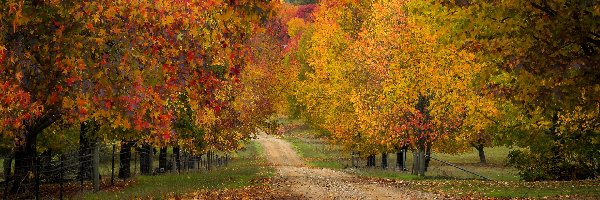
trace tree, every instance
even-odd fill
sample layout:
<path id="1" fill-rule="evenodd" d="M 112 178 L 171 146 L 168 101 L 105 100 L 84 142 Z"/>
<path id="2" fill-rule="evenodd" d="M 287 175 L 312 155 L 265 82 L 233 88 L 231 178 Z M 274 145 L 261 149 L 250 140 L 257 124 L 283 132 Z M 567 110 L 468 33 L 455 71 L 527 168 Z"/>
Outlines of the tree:
<path id="1" fill-rule="evenodd" d="M 78 90 L 66 86 L 72 86 L 74 80 L 81 78 L 80 74 L 85 68 L 85 64 L 82 59 L 84 55 L 78 53 L 79 51 L 83 52 L 83 44 L 90 42 L 85 36 L 86 32 L 82 30 L 82 20 L 64 15 L 78 8 L 77 3 L 32 1 L 2 1 L 2 11 L 0 44 L 2 51 L 0 69 L 1 81 L 8 90 L 3 90 L 3 97 L 21 101 L 17 102 L 12 101 L 3 105 L 1 110 L 8 111 L 7 115 L 1 115 L 6 128 L 1 132 L 5 135 L 13 138 L 15 142 L 15 181 L 12 190 L 16 192 L 22 180 L 26 180 L 26 174 L 32 170 L 33 162 L 36 155 L 36 144 L 37 136 L 45 129 L 66 114 L 62 109 L 62 103 L 65 98 L 76 98 Z M 59 64 L 66 56 L 72 59 L 70 63 Z M 86 113 L 83 109 L 79 113 Z"/>
<path id="2" fill-rule="evenodd" d="M 170 139 L 175 135 L 171 126 L 173 111 L 169 109 L 169 103 L 177 100 L 179 94 L 185 91 L 190 94 L 190 107 L 199 118 L 205 118 L 208 108 L 218 113 L 222 106 L 213 91 L 235 81 L 247 58 L 245 42 L 255 29 L 259 29 L 258 24 L 268 16 L 275 3 L 242 1 L 232 2 L 210 1 L 144 2 L 100 1 L 71 1 L 67 2 L 49 1 L 9 1 L 1 2 L 0 79 L 3 88 L 1 113 L 2 135 L 15 140 L 15 178 L 26 179 L 26 174 L 30 171 L 36 150 L 37 136 L 58 120 L 74 125 L 90 120 L 95 121 L 105 127 L 128 130 L 132 133 L 137 134 L 134 138 L 151 142 Z M 22 181 L 15 181 L 14 191 Z"/>
<path id="3" fill-rule="evenodd" d="M 597 153 L 598 129 L 598 74 L 600 39 L 597 34 L 600 30 L 598 5 L 589 1 L 517 1 L 503 2 L 469 1 L 459 5 L 445 5 L 450 9 L 454 9 L 456 18 L 463 22 L 455 25 L 456 36 L 467 41 L 472 48 L 480 49 L 479 59 L 490 64 L 481 77 L 486 81 L 482 88 L 482 92 L 493 95 L 510 107 L 505 114 L 514 118 L 500 118 L 498 127 L 502 137 L 506 143 L 529 149 L 512 153 L 509 160 L 520 170 L 523 178 L 527 180 L 554 179 L 562 180 L 595 177 L 599 173 Z M 579 173 L 572 173 L 574 168 Z"/>
<path id="4" fill-rule="evenodd" d="M 454 23 L 453 19 L 445 19 L 441 17 L 450 14 L 439 6 L 419 1 L 398 2 L 394 1 L 360 2 L 341 3 L 334 1 L 322 1 L 315 17 L 314 29 L 308 42 L 299 44 L 308 46 L 306 57 L 310 69 L 306 73 L 306 79 L 300 83 L 298 97 L 301 103 L 305 105 L 307 118 L 330 133 L 330 138 L 349 148 L 364 152 L 368 155 L 372 153 L 389 151 L 399 149 L 408 144 L 420 152 L 420 175 L 424 175 L 426 159 L 424 154 L 429 154 L 434 143 L 439 151 L 456 152 L 464 151 L 473 132 L 465 131 L 466 123 L 475 121 L 481 113 L 488 114 L 487 104 L 476 103 L 487 99 L 477 93 L 473 87 L 478 73 L 483 65 L 475 61 L 475 54 L 457 45 L 449 38 L 453 32 L 446 27 Z"/>

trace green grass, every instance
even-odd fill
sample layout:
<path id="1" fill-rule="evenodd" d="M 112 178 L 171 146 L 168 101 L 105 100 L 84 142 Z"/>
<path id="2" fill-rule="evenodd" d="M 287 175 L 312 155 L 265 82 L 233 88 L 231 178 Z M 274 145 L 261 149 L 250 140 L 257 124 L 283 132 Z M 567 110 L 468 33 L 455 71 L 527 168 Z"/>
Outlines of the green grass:
<path id="1" fill-rule="evenodd" d="M 372 168 L 365 168 L 366 162 L 363 158 L 359 163 L 360 168 L 347 168 L 350 164 L 350 152 L 344 152 L 338 147 L 329 145 L 323 140 L 315 137 L 314 130 L 305 128 L 292 130 L 282 135 L 284 139 L 292 144 L 298 152 L 311 166 L 338 169 L 364 177 L 409 181 L 408 187 L 421 190 L 462 197 L 487 197 L 510 198 L 541 198 L 545 197 L 562 198 L 568 197 L 581 198 L 600 198 L 600 180 L 558 182 L 554 181 L 534 182 L 520 181 L 516 169 L 505 166 L 505 160 L 510 149 L 506 147 L 485 148 L 487 164 L 479 164 L 478 152 L 474 149 L 470 152 L 455 155 L 432 152 L 434 157 L 454 164 L 489 178 L 492 181 L 475 180 L 477 177 L 437 161 L 432 160 L 425 178 L 419 177 L 411 174 L 412 152 L 407 152 L 407 167 L 409 171 L 402 171 L 394 170 L 396 155 L 391 153 L 387 155 L 390 168 L 386 169 L 379 168 L 381 161 L 381 155 L 377 155 L 376 163 L 378 167 Z"/>
<path id="2" fill-rule="evenodd" d="M 313 134 L 314 130 L 308 129 L 296 129 L 286 133 L 283 137 L 286 141 L 290 142 L 302 158 L 308 162 L 310 166 L 338 169 L 342 169 L 351 166 L 351 159 L 350 152 L 343 151 L 340 147 L 330 145 L 322 139 L 315 138 Z M 477 151 L 473 148 L 472 152 L 457 155 L 436 153 L 431 154 L 439 159 L 452 163 L 466 169 L 494 180 L 519 180 L 516 169 L 504 166 L 506 156 L 511 149 L 504 147 L 495 147 L 493 148 L 485 148 L 488 164 L 484 165 L 479 164 L 479 159 Z M 378 167 L 371 169 L 365 168 L 361 168 L 355 171 L 359 175 L 374 177 L 386 177 L 390 176 L 405 180 L 412 180 L 416 178 L 408 172 L 392 171 L 395 165 L 396 157 L 396 153 L 388 153 L 388 164 L 389 168 L 385 170 L 380 168 L 381 160 L 381 155 L 377 155 L 376 162 Z M 478 177 L 437 161 L 432 160 L 427 175 L 431 177 L 441 177 L 459 179 L 477 179 Z M 412 154 L 409 150 L 407 154 L 407 167 L 410 171 L 412 160 Z M 359 161 L 359 165 L 363 166 L 367 163 L 364 158 Z"/>
<path id="3" fill-rule="evenodd" d="M 291 143 L 292 145 L 302 158 L 311 166 L 317 167 L 337 169 L 341 169 L 345 167 L 345 163 L 340 162 L 340 158 L 344 159 L 344 152 L 333 146 L 326 144 L 325 141 L 319 139 L 313 138 L 308 135 L 307 129 L 301 129 L 299 130 L 293 130 L 291 134 L 286 134 L 283 139 Z"/>
<path id="4" fill-rule="evenodd" d="M 595 199 L 600 198 L 600 181 L 596 180 L 578 181 L 551 181 L 535 182 L 513 181 L 492 181 L 470 180 L 425 180 L 412 182 L 411 186 L 412 188 L 429 191 L 433 191 L 444 194 L 453 194 L 459 196 L 493 197 L 500 198 L 536 198 L 553 197 L 562 198 L 568 196 L 579 198 L 591 198 Z"/>
<path id="5" fill-rule="evenodd" d="M 346 170 L 346 171 L 350 172 L 359 176 L 367 177 L 380 178 L 388 179 L 403 180 L 418 180 L 422 179 L 421 177 L 414 175 L 411 174 L 407 172 L 402 172 L 389 170 L 385 170 L 374 168 L 362 168 L 354 170 L 352 169 Z"/>
<path id="6" fill-rule="evenodd" d="M 221 167 L 211 171 L 194 172 L 190 172 L 178 174 L 174 173 L 155 176 L 137 176 L 134 184 L 120 191 L 113 192 L 111 191 L 103 191 L 96 193 L 85 193 L 75 198 L 80 199 L 122 199 L 141 198 L 145 199 L 149 197 L 160 198 L 167 196 L 180 195 L 202 189 L 213 189 L 236 188 L 252 185 L 252 180 L 269 177 L 274 173 L 273 169 L 267 167 L 266 160 L 262 155 L 262 150 L 260 145 L 252 141 L 246 146 L 246 150 L 240 152 L 233 156 L 237 157 L 226 167 Z"/>
<path id="7" fill-rule="evenodd" d="M 493 180 L 506 181 L 514 180 L 520 180 L 517 170 L 511 167 L 506 167 L 506 158 L 510 149 L 506 147 L 493 147 L 491 148 L 485 148 L 487 164 L 483 165 L 479 163 L 478 152 L 474 149 L 470 152 L 455 155 L 439 153 L 432 153 L 433 157 L 452 163 L 470 171 L 472 171 Z M 429 172 L 432 176 L 442 176 L 466 179 L 479 178 L 477 177 L 437 161 L 432 160 L 430 164 L 431 168 Z M 412 163 L 412 155 L 411 158 Z"/>

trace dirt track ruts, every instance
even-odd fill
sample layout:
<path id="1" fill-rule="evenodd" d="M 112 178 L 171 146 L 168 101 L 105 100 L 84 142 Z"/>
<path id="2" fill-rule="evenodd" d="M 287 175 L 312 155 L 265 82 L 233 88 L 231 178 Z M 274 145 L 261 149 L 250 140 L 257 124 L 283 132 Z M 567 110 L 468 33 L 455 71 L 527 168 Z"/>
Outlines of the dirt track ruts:
<path id="1" fill-rule="evenodd" d="M 277 176 L 275 179 L 273 187 L 280 192 L 290 192 L 308 199 L 440 199 L 441 197 L 434 194 L 386 185 L 361 179 L 355 176 L 342 172 L 329 169 L 325 169 L 310 167 L 306 166 L 302 160 L 288 142 L 282 140 L 262 133 L 257 140 L 262 146 L 267 158 L 277 171 Z"/>

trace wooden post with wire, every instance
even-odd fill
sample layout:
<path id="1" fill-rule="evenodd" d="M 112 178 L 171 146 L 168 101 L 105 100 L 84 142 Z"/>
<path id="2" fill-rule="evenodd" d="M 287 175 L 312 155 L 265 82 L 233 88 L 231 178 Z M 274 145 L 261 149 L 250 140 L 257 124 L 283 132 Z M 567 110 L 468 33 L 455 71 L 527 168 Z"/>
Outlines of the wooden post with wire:
<path id="1" fill-rule="evenodd" d="M 115 151 L 116 145 L 113 144 L 112 151 L 112 155 L 111 172 L 111 185 L 114 185 L 114 176 L 115 160 Z"/>

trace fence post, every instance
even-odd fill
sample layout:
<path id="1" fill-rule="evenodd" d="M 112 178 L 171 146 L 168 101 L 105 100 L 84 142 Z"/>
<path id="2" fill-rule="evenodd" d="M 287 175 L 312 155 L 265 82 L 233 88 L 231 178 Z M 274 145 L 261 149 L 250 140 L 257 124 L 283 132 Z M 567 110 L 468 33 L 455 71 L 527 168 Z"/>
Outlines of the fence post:
<path id="1" fill-rule="evenodd" d="M 93 164 L 92 168 L 93 174 L 93 184 L 94 192 L 98 192 L 100 189 L 100 184 L 99 180 L 100 176 L 99 171 L 99 149 L 100 147 L 99 142 L 96 141 L 95 145 L 94 143 L 93 156 Z"/>
<path id="2" fill-rule="evenodd" d="M 111 185 L 114 185 L 114 176 L 115 160 L 115 151 L 116 145 L 113 144 L 112 153 L 111 174 Z"/>
<path id="3" fill-rule="evenodd" d="M 80 187 L 81 191 L 84 191 L 84 166 L 85 165 L 81 164 L 87 161 L 85 160 L 87 156 L 86 157 L 85 152 L 82 157 L 82 159 L 78 160 L 80 161 L 79 166 L 80 164 Z M 82 160 L 83 159 L 83 162 Z"/>
<path id="4" fill-rule="evenodd" d="M 133 154 L 134 158 L 134 163 L 133 161 L 134 165 L 134 171 L 133 176 L 136 176 L 137 172 L 137 167 L 138 163 L 137 160 L 137 156 L 139 152 L 136 148 L 136 152 Z"/>
<path id="5" fill-rule="evenodd" d="M 209 150 L 208 153 L 208 162 L 207 167 L 208 165 L 208 170 L 211 170 L 212 161 L 213 155 L 212 151 Z"/>
<path id="6" fill-rule="evenodd" d="M 353 150 L 351 153 L 351 166 L 354 168 L 357 166 L 355 160 L 355 153 Z"/>
<path id="7" fill-rule="evenodd" d="M 64 199 L 63 198 L 63 194 L 64 188 L 63 184 L 64 180 L 64 154 L 61 154 L 60 159 L 60 190 L 60 200 Z"/>
<path id="8" fill-rule="evenodd" d="M 11 175 L 11 171 L 4 168 L 5 172 L 4 170 L 5 179 L 4 190 L 3 199 L 8 199 L 8 191 L 10 180 L 12 179 Z M 7 160 L 6 160 L 8 156 L 4 158 L 4 165 L 3 167 L 7 166 Z M 8 166 L 11 166 L 12 164 L 12 158 L 11 160 Z"/>
<path id="9" fill-rule="evenodd" d="M 183 164 L 184 172 L 187 172 L 189 170 L 189 166 L 187 165 L 189 165 L 188 158 L 187 154 L 183 154 L 185 155 L 183 158 Z"/>
<path id="10" fill-rule="evenodd" d="M 189 172 L 190 170 L 189 162 L 190 158 L 190 155 L 188 154 L 186 154 L 185 160 L 186 172 Z"/>
<path id="11" fill-rule="evenodd" d="M 204 157 L 206 157 L 204 161 L 203 162 L 204 165 L 206 170 L 208 170 L 206 171 L 210 170 L 208 163 L 209 163 L 208 161 L 209 157 L 209 153 L 207 152 L 206 151 L 206 156 Z"/>
<path id="12" fill-rule="evenodd" d="M 8 189 L 9 185 L 8 187 L 10 181 L 8 180 L 10 180 L 8 176 L 7 178 L 6 176 L 5 181 L 4 195 L 3 195 L 5 200 L 8 199 Z"/>
<path id="13" fill-rule="evenodd" d="M 176 153 L 174 158 L 175 160 L 175 165 L 177 168 L 177 172 L 180 173 L 181 173 L 181 166 L 182 168 L 181 159 L 181 151 L 178 151 L 177 155 Z"/>
<path id="14" fill-rule="evenodd" d="M 173 154 L 170 160 L 171 160 L 171 173 L 174 173 L 176 170 L 177 165 L 176 167 L 176 165 L 175 154 Z"/>
<path id="15" fill-rule="evenodd" d="M 39 157 L 36 151 L 35 155 L 34 160 L 35 158 L 35 168 L 36 186 L 35 192 L 36 194 L 36 199 L 39 200 L 40 198 L 40 190 L 39 192 L 40 184 L 40 175 L 39 171 L 40 171 L 39 167 L 40 163 L 39 161 Z"/>

